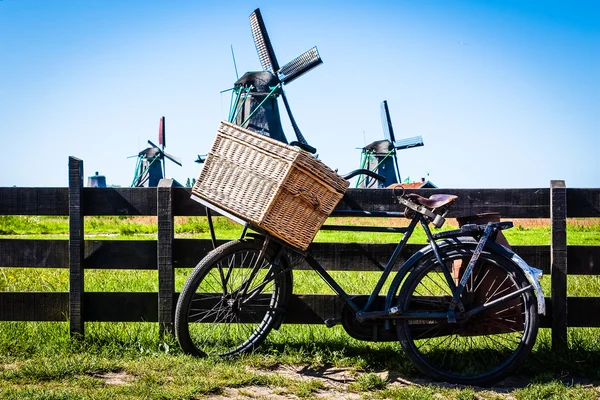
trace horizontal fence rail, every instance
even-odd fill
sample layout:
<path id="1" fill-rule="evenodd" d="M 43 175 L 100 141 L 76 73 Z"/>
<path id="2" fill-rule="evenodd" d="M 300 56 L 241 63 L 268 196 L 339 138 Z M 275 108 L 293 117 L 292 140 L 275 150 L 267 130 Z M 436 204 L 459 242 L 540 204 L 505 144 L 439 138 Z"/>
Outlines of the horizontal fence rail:
<path id="1" fill-rule="evenodd" d="M 69 159 L 69 188 L 0 188 L 0 215 L 30 215 L 69 216 L 70 231 L 69 240 L 0 239 L 0 267 L 51 268 L 70 268 L 70 292 L 0 292 L 0 321 L 69 321 L 72 334 L 84 334 L 84 321 L 136 321 L 159 322 L 162 332 L 173 330 L 174 309 L 177 299 L 174 284 L 174 268 L 192 268 L 213 248 L 210 240 L 174 238 L 174 216 L 206 216 L 205 208 L 190 198 L 190 188 L 175 187 L 172 180 L 162 180 L 158 188 L 83 188 L 83 162 L 73 157 Z M 600 189 L 570 189 L 561 181 L 552 181 L 549 188 L 529 189 L 432 189 L 410 190 L 425 196 L 440 193 L 456 194 L 460 199 L 448 214 L 449 218 L 488 212 L 500 212 L 503 218 L 548 218 L 551 224 L 551 245 L 513 246 L 514 251 L 528 263 L 551 274 L 552 292 L 547 294 L 548 313 L 542 319 L 542 326 L 552 328 L 553 346 L 558 350 L 566 348 L 566 327 L 600 327 L 600 297 L 567 297 L 566 287 L 567 275 L 600 275 L 600 246 L 566 246 L 566 218 L 579 217 L 600 218 Z M 378 271 L 386 263 L 396 244 L 348 243 L 313 243 L 309 249 L 312 255 L 329 270 L 348 271 Z M 158 231 L 157 240 L 84 240 L 83 216 L 110 216 L 157 216 Z M 83 292 L 85 269 L 138 270 L 158 270 L 158 293 L 109 293 Z M 339 317 L 343 304 L 336 296 L 295 294 L 285 323 L 322 323 L 325 319 Z M 334 211 L 400 211 L 393 189 L 350 189 Z M 398 265 L 422 246 L 409 244 Z M 310 269 L 304 262 L 296 269 Z"/>
<path id="2" fill-rule="evenodd" d="M 85 240 L 83 264 L 84 269 L 135 270 L 157 270 L 157 241 L 151 240 Z M 309 250 L 314 257 L 329 270 L 340 271 L 379 271 L 379 266 L 385 265 L 396 244 L 344 243 L 317 243 L 312 244 Z M 0 266 L 32 268 L 69 268 L 68 240 L 10 239 L 0 239 Z M 173 268 L 192 268 L 213 248 L 210 239 L 185 239 L 175 238 L 172 243 Z M 600 275 L 600 246 L 567 246 L 567 263 L 569 267 L 568 275 Z M 511 248 L 530 265 L 542 269 L 546 275 L 551 272 L 551 245 L 515 245 Z M 401 263 L 423 246 L 419 244 L 409 244 L 400 258 Z M 310 269 L 306 263 L 302 263 L 294 269 Z M 220 245 L 226 241 L 217 241 Z"/>

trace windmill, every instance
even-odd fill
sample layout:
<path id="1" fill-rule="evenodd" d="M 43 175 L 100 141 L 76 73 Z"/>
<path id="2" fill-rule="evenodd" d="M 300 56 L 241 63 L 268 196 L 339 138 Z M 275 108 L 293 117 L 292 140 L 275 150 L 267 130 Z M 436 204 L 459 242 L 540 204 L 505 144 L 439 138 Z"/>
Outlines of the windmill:
<path id="1" fill-rule="evenodd" d="M 323 62 L 315 46 L 285 65 L 280 67 L 276 57 L 260 11 L 256 9 L 250 16 L 250 23 L 255 44 L 263 71 L 245 73 L 234 85 L 229 121 L 261 133 L 274 139 L 287 143 L 281 123 L 277 99 L 281 97 L 298 142 L 291 142 L 314 154 L 317 150 L 309 145 L 303 136 L 292 114 L 290 106 L 283 87 Z"/>
<path id="2" fill-rule="evenodd" d="M 361 167 L 377 173 L 385 177 L 385 182 L 380 182 L 376 181 L 372 178 L 365 176 L 358 179 L 356 187 L 366 188 L 379 187 L 386 187 L 392 184 L 400 182 L 401 178 L 397 158 L 397 151 L 415 147 L 419 147 L 424 145 L 421 135 L 396 141 L 387 102 L 385 99 L 381 104 L 381 115 L 384 134 L 384 139 L 376 141 L 362 148 L 361 155 Z"/>
<path id="3" fill-rule="evenodd" d="M 166 134 L 165 119 L 164 115 L 159 122 L 159 133 L 158 140 L 160 147 L 148 140 L 149 147 L 139 152 L 138 155 L 129 157 L 137 157 L 137 163 L 135 168 L 135 172 L 131 187 L 156 187 L 161 179 L 166 175 L 166 158 L 180 166 L 183 164 L 179 158 L 164 152 L 166 145 Z"/>

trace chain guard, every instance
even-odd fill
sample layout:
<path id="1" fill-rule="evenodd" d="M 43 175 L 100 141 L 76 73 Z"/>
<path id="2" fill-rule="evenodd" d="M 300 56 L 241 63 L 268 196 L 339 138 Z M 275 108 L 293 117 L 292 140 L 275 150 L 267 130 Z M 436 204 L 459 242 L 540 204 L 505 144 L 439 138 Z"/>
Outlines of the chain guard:
<path id="1" fill-rule="evenodd" d="M 386 329 L 384 320 L 360 322 L 356 320 L 354 311 L 346 304 L 343 305 L 341 316 L 341 323 L 346 332 L 352 337 L 358 340 L 364 341 L 381 342 L 397 341 L 398 339 L 395 327 L 390 320 L 390 329 Z M 367 295 L 352 296 L 352 300 L 361 308 L 366 306 L 369 296 Z M 376 309 L 385 307 L 385 297 L 380 297 L 376 305 Z"/>

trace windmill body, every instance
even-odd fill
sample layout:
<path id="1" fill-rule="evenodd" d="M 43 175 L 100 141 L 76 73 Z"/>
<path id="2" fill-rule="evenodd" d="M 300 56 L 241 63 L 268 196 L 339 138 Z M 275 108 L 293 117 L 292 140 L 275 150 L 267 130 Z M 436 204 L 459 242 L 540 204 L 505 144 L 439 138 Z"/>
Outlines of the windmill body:
<path id="1" fill-rule="evenodd" d="M 137 156 L 132 156 L 137 158 L 137 163 L 135 169 L 134 178 L 130 187 L 157 187 L 160 180 L 165 177 L 166 166 L 165 164 L 167 159 L 181 166 L 182 164 L 180 159 L 164 151 L 166 140 L 165 117 L 161 117 L 159 125 L 159 142 L 161 147 L 155 145 L 152 141 L 148 140 L 149 147 L 139 152 Z"/>
<path id="2" fill-rule="evenodd" d="M 234 85 L 229 121 L 288 144 L 282 127 L 277 99 L 281 96 L 297 140 L 291 143 L 297 145 L 313 153 L 317 151 L 306 142 L 292 114 L 290 106 L 282 86 L 291 82 L 310 70 L 323 63 L 315 46 L 285 65 L 280 67 L 276 57 L 260 11 L 256 9 L 250 16 L 250 20 L 253 36 L 263 71 L 249 72 L 243 75 Z"/>
<path id="3" fill-rule="evenodd" d="M 398 165 L 397 156 L 397 151 L 415 147 L 419 147 L 424 145 L 421 135 L 396 141 L 387 102 L 385 99 L 381 105 L 381 113 L 383 130 L 385 139 L 373 142 L 362 148 L 361 155 L 361 167 L 377 173 L 385 177 L 385 182 L 377 181 L 367 176 L 359 177 L 356 187 L 363 188 L 383 188 L 400 182 L 401 177 Z"/>
<path id="4" fill-rule="evenodd" d="M 279 84 L 279 80 L 274 74 L 269 71 L 260 71 L 256 72 L 246 72 L 235 84 L 236 90 L 240 92 L 240 100 L 241 106 L 235 118 L 234 124 L 239 125 L 243 125 L 247 128 L 284 143 L 288 143 L 284 133 L 281 121 L 277 99 L 276 95 L 269 95 L 273 88 Z"/>
<path id="5" fill-rule="evenodd" d="M 386 178 L 383 182 L 367 176 L 361 181 L 360 188 L 383 188 L 398 182 L 397 170 L 394 157 L 395 153 L 394 149 L 390 141 L 386 140 L 379 140 L 369 144 L 362 149 L 362 154 L 363 162 L 361 167 L 377 173 Z"/>
<path id="6" fill-rule="evenodd" d="M 158 186 L 159 180 L 164 178 L 162 162 L 160 155 L 161 153 L 159 148 L 155 147 L 149 147 L 138 153 L 138 163 L 136 167 L 136 178 L 131 186 L 136 187 L 154 187 Z"/>

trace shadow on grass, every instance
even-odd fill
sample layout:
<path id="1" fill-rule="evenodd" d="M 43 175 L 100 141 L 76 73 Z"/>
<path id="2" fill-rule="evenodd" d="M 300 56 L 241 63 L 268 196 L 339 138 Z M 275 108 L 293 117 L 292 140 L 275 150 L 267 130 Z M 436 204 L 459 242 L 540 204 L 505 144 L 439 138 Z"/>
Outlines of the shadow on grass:
<path id="1" fill-rule="evenodd" d="M 380 374 L 390 384 L 426 386 L 432 385 L 445 388 L 466 388 L 466 386 L 434 381 L 420 374 L 407 358 L 398 343 L 390 343 L 378 344 L 345 340 L 323 340 L 309 343 L 305 342 L 278 343 L 268 342 L 253 354 L 260 356 L 274 356 L 276 360 L 268 369 L 276 369 L 285 364 L 302 365 L 296 372 L 306 377 L 314 377 L 335 381 L 344 378 L 339 378 L 340 371 L 349 369 L 361 372 L 370 372 Z M 537 385 L 557 384 L 567 387 L 583 386 L 588 387 L 600 387 L 600 349 L 589 350 L 577 348 L 561 354 L 554 353 L 549 346 L 539 346 L 530 355 L 524 364 L 516 373 L 489 388 L 480 388 L 480 390 L 490 390 L 502 393 L 507 393 Z"/>
<path id="2" fill-rule="evenodd" d="M 342 329 L 312 328 L 293 326 L 270 333 L 266 342 L 249 356 L 231 358 L 228 362 L 265 370 L 288 366 L 308 377 L 320 377 L 331 380 L 338 379 L 336 373 L 342 370 L 358 373 L 378 373 L 388 382 L 403 385 L 430 386 L 456 388 L 460 386 L 436 382 L 423 377 L 410 362 L 397 342 L 377 343 L 363 342 L 352 339 Z M 156 324 L 148 323 L 89 323 L 85 338 L 79 341 L 69 339 L 67 323 L 45 323 L 1 322 L 0 327 L 0 363 L 12 364 L 34 358 L 46 357 L 50 359 L 80 355 L 104 358 L 109 361 L 127 359 L 152 359 L 158 354 L 179 357 L 182 353 L 175 339 L 169 336 L 160 341 Z M 565 353 L 554 353 L 545 334 L 540 335 L 536 347 L 523 366 L 512 376 L 492 387 L 496 392 L 509 392 L 534 386 L 551 384 L 557 387 L 596 386 L 600 385 L 600 345 L 597 340 L 600 329 L 589 329 L 570 332 L 570 350 Z"/>

